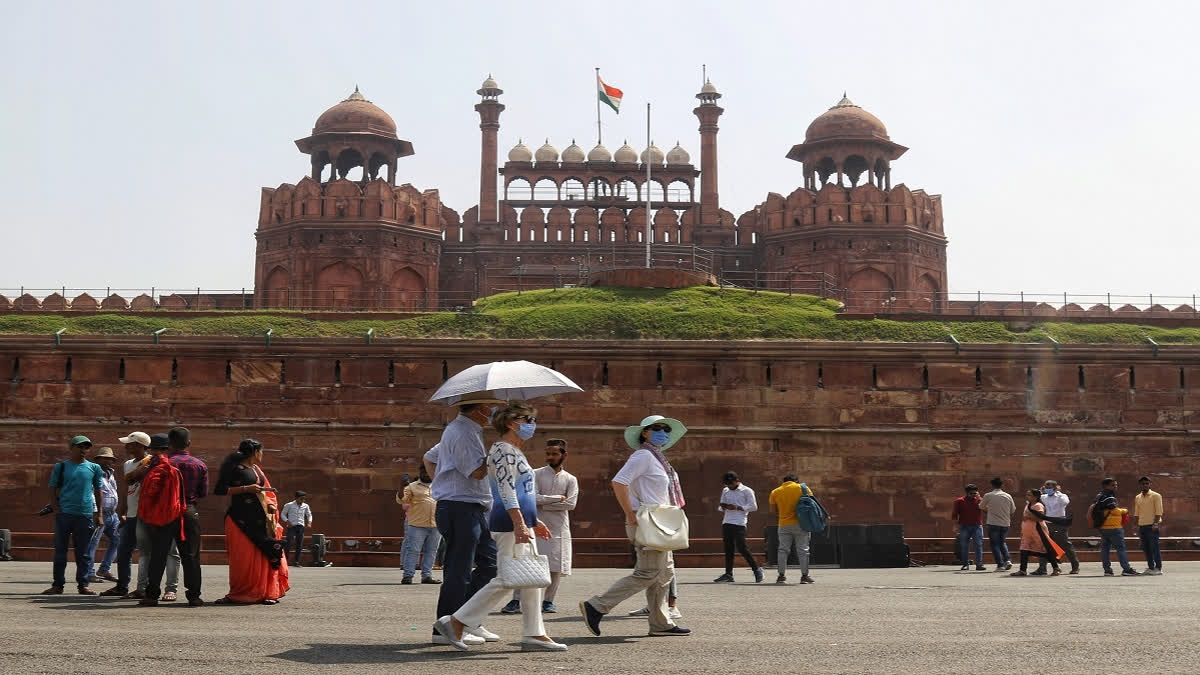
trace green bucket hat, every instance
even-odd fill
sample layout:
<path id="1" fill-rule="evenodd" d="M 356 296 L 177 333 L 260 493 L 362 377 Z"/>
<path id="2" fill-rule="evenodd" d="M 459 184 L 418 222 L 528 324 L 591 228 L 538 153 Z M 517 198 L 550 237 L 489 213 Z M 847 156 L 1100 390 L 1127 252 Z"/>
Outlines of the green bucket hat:
<path id="1" fill-rule="evenodd" d="M 663 424 L 669 426 L 671 430 L 669 433 L 670 437 L 665 445 L 660 448 L 665 451 L 674 445 L 687 431 L 686 427 L 679 420 L 658 415 L 651 415 L 644 418 L 640 424 L 628 427 L 625 431 L 624 437 L 630 448 L 636 450 L 641 448 L 640 434 L 645 427 L 655 424 Z"/>

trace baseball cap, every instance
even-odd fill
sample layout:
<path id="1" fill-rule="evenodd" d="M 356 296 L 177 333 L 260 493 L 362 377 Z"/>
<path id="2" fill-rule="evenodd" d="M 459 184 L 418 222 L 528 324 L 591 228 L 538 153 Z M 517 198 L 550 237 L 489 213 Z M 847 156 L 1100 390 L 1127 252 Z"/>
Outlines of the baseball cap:
<path id="1" fill-rule="evenodd" d="M 149 448 L 154 449 L 165 449 L 169 448 L 169 440 L 167 434 L 155 434 L 150 437 Z"/>
<path id="2" fill-rule="evenodd" d="M 145 447 L 150 445 L 151 440 L 149 435 L 140 431 L 135 431 L 125 437 L 118 438 L 118 441 L 123 444 L 133 443 L 137 443 Z"/>
<path id="3" fill-rule="evenodd" d="M 92 443 L 89 438 L 83 435 L 77 435 L 70 440 L 70 446 L 86 446 L 90 447 Z"/>

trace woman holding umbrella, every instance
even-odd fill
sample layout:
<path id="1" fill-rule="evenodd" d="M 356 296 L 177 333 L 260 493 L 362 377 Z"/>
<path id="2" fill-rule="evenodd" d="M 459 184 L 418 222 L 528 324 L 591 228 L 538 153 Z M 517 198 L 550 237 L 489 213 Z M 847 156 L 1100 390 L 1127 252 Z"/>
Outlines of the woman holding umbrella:
<path id="1" fill-rule="evenodd" d="M 521 449 L 525 441 L 533 437 L 536 429 L 536 409 L 522 401 L 511 401 L 492 416 L 492 425 L 501 435 L 500 440 L 493 444 L 488 452 L 487 468 L 493 499 L 489 520 L 489 528 L 495 541 L 498 556 L 513 556 L 516 544 L 530 544 L 534 535 L 543 540 L 550 540 L 551 532 L 537 517 L 536 488 L 533 471 Z M 469 648 L 463 638 L 466 630 L 479 628 L 490 611 L 509 591 L 498 578 L 493 578 L 453 614 L 440 617 L 434 625 L 434 630 L 459 650 L 465 651 Z M 522 648 L 564 652 L 568 647 L 547 637 L 541 611 L 523 612 L 524 631 L 520 643 Z M 534 608 L 541 607 L 543 588 L 522 589 L 521 601 L 524 606 Z"/>
<path id="2" fill-rule="evenodd" d="M 684 508 L 685 502 L 677 474 L 663 454 L 688 431 L 680 420 L 650 414 L 640 424 L 628 427 L 625 433 L 626 442 L 634 451 L 612 481 L 614 492 L 625 517 L 626 534 L 637 550 L 637 559 L 633 573 L 617 581 L 604 593 L 579 604 L 588 631 L 595 635 L 600 636 L 599 624 L 602 618 L 621 602 L 639 592 L 645 592 L 649 614 L 650 636 L 687 636 L 691 630 L 677 626 L 667 613 L 667 595 L 674 573 L 673 552 L 647 548 L 636 544 L 637 526 L 636 512 L 641 505 L 669 505 Z"/>

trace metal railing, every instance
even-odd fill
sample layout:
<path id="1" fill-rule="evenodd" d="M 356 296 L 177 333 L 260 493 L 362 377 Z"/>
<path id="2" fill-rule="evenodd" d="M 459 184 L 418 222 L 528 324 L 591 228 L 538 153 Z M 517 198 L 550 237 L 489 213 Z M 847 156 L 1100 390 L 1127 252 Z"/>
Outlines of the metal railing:
<path id="1" fill-rule="evenodd" d="M 1109 293 L 1095 294 L 1007 292 L 864 291 L 841 288 L 837 297 L 844 303 L 846 312 L 886 314 L 925 313 L 969 316 L 1083 318 L 1166 318 L 1195 319 L 1200 317 L 1197 307 L 1197 295 L 1119 294 Z"/>
<path id="2" fill-rule="evenodd" d="M 828 298 L 839 298 L 840 291 L 836 277 L 823 272 L 767 272 L 756 270 L 732 269 L 721 270 L 718 276 L 719 286 L 758 291 L 771 291 L 792 294 L 805 294 Z"/>

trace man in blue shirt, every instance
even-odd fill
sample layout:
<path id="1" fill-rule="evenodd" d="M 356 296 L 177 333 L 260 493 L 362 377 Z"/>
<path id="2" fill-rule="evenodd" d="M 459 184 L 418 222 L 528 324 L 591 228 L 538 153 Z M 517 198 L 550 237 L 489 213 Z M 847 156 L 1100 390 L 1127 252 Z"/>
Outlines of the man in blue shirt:
<path id="1" fill-rule="evenodd" d="M 76 580 L 79 594 L 96 595 L 88 584 L 88 570 L 91 565 L 90 545 L 93 531 L 104 524 L 97 506 L 102 503 L 101 489 L 103 472 L 100 466 L 87 460 L 85 454 L 93 445 L 86 436 L 78 435 L 70 440 L 70 458 L 57 463 L 52 470 L 49 485 L 51 489 L 51 504 L 56 508 L 54 541 L 53 576 L 52 586 L 42 594 L 63 594 L 65 585 L 65 573 L 68 542 L 73 539 L 76 564 Z"/>
<path id="2" fill-rule="evenodd" d="M 440 443 L 423 458 L 433 477 L 432 496 L 437 502 L 435 514 L 437 526 L 447 545 L 443 566 L 443 583 L 440 590 L 435 618 L 453 614 L 477 591 L 495 577 L 497 549 L 488 525 L 488 513 L 492 500 L 491 489 L 487 480 L 486 453 L 482 438 L 482 426 L 488 423 L 494 406 L 503 402 L 486 392 L 467 396 L 458 403 L 459 415 L 445 427 Z M 481 640 L 499 640 L 497 636 L 480 627 L 473 632 L 466 644 L 477 644 Z M 434 643 L 442 643 L 442 636 L 434 634 Z"/>

